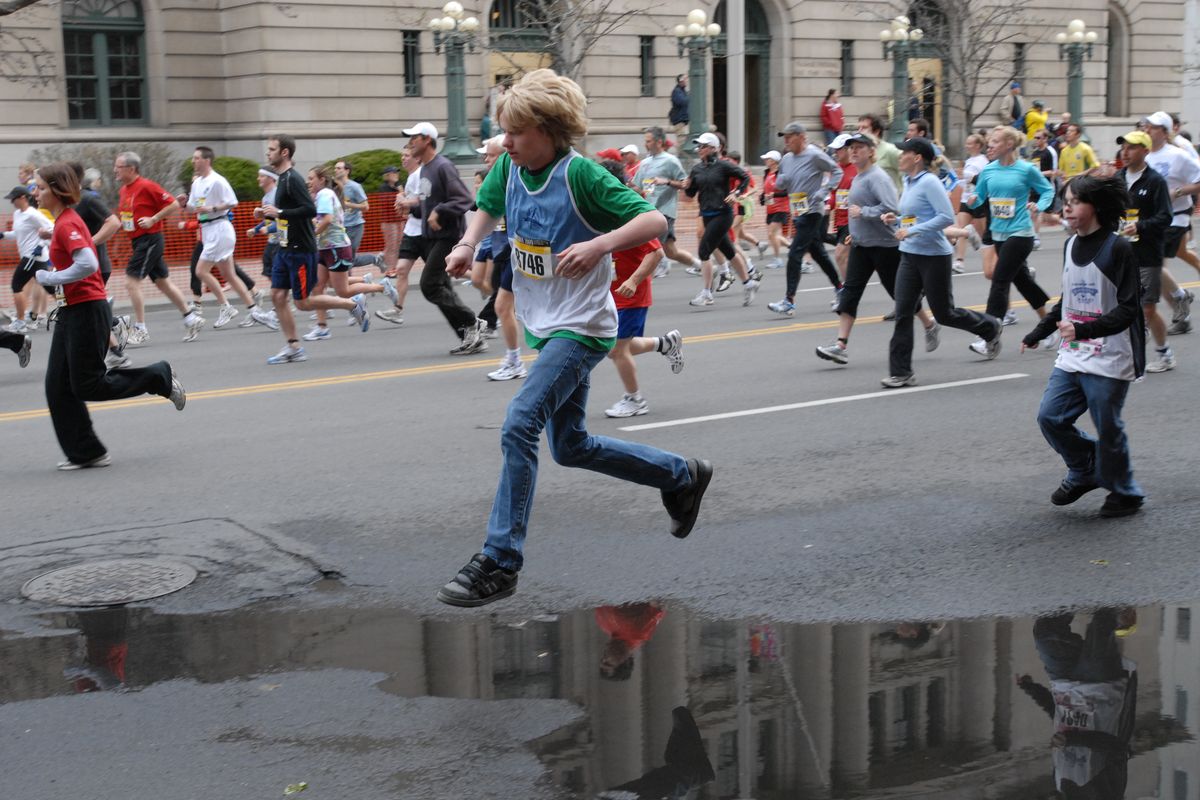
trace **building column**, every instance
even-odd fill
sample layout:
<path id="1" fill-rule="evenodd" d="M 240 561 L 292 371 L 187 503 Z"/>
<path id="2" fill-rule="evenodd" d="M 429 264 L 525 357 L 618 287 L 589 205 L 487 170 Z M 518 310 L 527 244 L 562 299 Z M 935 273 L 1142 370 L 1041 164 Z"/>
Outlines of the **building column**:
<path id="1" fill-rule="evenodd" d="M 426 658 L 429 694 L 433 696 L 472 699 L 480 697 L 480 685 L 478 647 L 478 634 L 474 623 L 435 621 L 425 621 Z"/>
<path id="2" fill-rule="evenodd" d="M 996 653 L 995 626 L 994 621 L 971 621 L 957 623 L 956 636 L 959 654 L 958 699 L 958 716 L 960 727 L 960 742 L 970 748 L 991 748 L 993 744 L 996 695 L 995 657 Z"/>
<path id="3" fill-rule="evenodd" d="M 788 632 L 784 654 L 799 700 L 799 708 L 794 709 L 794 734 L 789 739 L 798 785 L 806 798 L 828 797 L 834 754 L 834 684 L 833 661 L 833 626 L 827 624 L 786 626 Z M 808 737 L 799 722 L 801 712 Z M 816 757 L 811 754 L 815 747 Z"/>
<path id="4" fill-rule="evenodd" d="M 833 674 L 836 678 L 833 689 L 834 709 L 834 751 L 833 755 L 834 771 L 839 788 L 864 788 L 868 785 L 871 736 L 869 719 L 870 669 L 870 625 L 839 625 L 833 631 Z"/>
<path id="5" fill-rule="evenodd" d="M 643 647 L 644 674 L 647 715 L 645 730 L 646 736 L 645 762 L 656 766 L 661 763 L 673 726 L 673 708 L 688 705 L 686 641 L 687 637 L 686 617 L 681 609 L 668 608 L 667 613 L 657 627 L 652 638 Z"/>
<path id="6" fill-rule="evenodd" d="M 726 135 L 729 149 L 743 152 L 743 164 L 750 164 L 751 154 L 746 151 L 746 84 L 745 61 L 745 33 L 746 21 L 745 0 L 726 0 L 726 22 L 728 27 L 726 42 L 726 88 L 727 128 Z"/>

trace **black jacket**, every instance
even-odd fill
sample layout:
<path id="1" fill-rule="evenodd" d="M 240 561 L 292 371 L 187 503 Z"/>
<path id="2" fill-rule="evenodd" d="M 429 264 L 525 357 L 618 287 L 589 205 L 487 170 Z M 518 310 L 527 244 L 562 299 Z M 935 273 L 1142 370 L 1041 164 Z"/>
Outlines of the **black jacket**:
<path id="1" fill-rule="evenodd" d="M 734 163 L 714 157 L 709 159 L 698 161 L 692 168 L 689 176 L 690 184 L 685 191 L 688 197 L 694 197 L 699 193 L 699 205 L 701 212 L 719 211 L 729 207 L 725 200 L 732 190 L 741 195 L 748 187 L 749 175 Z M 738 181 L 737 187 L 731 186 L 731 180 Z"/>
<path id="2" fill-rule="evenodd" d="M 1164 236 L 1172 221 L 1171 202 L 1166 180 L 1147 164 L 1139 178 L 1129 189 L 1132 206 L 1138 209 L 1138 241 L 1131 243 L 1136 264 L 1140 267 L 1161 266 L 1164 261 Z M 1122 180 L 1126 180 L 1126 170 L 1122 169 L 1117 174 Z"/>

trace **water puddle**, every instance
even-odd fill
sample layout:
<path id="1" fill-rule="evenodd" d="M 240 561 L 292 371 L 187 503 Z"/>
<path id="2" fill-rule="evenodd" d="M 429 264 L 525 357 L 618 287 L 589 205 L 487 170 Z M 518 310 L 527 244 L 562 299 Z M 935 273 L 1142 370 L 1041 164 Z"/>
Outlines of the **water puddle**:
<path id="1" fill-rule="evenodd" d="M 186 743 L 164 732 L 157 746 L 170 752 L 263 741 L 220 694 L 203 700 L 214 720 L 191 722 L 184 699 L 204 686 L 249 687 L 262 694 L 301 673 L 368 673 L 372 678 L 338 702 L 350 718 L 360 698 L 395 715 L 432 713 L 414 698 L 451 698 L 460 701 L 446 729 L 462 737 L 430 735 L 418 744 L 452 761 L 486 750 L 471 739 L 479 725 L 521 724 L 516 750 L 537 756 L 536 796 L 571 798 L 1014 798 L 1078 797 L 1187 800 L 1200 797 L 1200 748 L 1189 733 L 1200 711 L 1200 638 L 1191 638 L 1191 619 L 1200 604 L 1081 611 L 1058 617 L 813 625 L 702 618 L 681 607 L 650 602 L 579 610 L 512 623 L 487 616 L 424 619 L 401 610 L 364 607 L 298 610 L 270 603 L 210 616 L 160 615 L 145 607 L 46 614 L 46 635 L 0 638 L 0 724 L 1 752 L 22 741 L 9 714 L 22 720 L 91 713 L 84 695 L 113 694 L 104 711 L 141 724 L 162 711 L 155 690 L 182 699 L 173 726 L 210 731 Z M 329 744 L 320 756 L 348 746 L 367 769 L 360 785 L 322 786 L 319 778 L 336 768 L 315 766 L 305 797 L 529 797 L 533 792 L 450 794 L 435 768 L 411 767 L 418 742 L 409 734 L 364 732 L 368 745 Z M 72 774 L 37 776 L 31 764 L 17 760 L 4 768 L 31 797 L 67 796 Z M 128 751 L 122 773 L 105 779 L 135 798 L 146 782 L 137 750 Z M 252 762 L 240 775 L 246 786 L 258 786 L 258 770 Z M 489 756 L 496 771 L 515 750 Z M 322 721 L 303 721 L 319 743 Z M 263 766 L 262 785 L 276 786 L 274 773 Z M 223 796 L 265 797 L 257 790 Z"/>

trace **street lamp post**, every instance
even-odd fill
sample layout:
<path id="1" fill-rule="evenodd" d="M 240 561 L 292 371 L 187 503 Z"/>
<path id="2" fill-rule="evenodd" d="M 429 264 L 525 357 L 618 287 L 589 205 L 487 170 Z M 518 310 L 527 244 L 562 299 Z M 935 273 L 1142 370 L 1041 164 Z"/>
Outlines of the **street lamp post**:
<path id="1" fill-rule="evenodd" d="M 1084 21 L 1080 19 L 1073 19 L 1068 25 L 1067 30 L 1057 33 L 1055 39 L 1059 46 L 1059 59 L 1068 61 L 1068 108 L 1073 122 L 1082 125 L 1083 119 L 1083 63 L 1085 55 L 1090 61 L 1093 51 L 1093 46 L 1099 35 L 1094 31 L 1087 31 Z"/>
<path id="2" fill-rule="evenodd" d="M 893 110 L 889 132 L 889 139 L 896 144 L 902 142 L 905 137 L 907 125 L 906 114 L 909 98 L 908 59 L 925 55 L 929 52 L 930 46 L 922 42 L 925 33 L 919 28 L 910 28 L 910 20 L 904 16 L 898 16 L 891 21 L 890 27 L 880 31 L 879 36 L 882 46 L 884 59 L 891 58 L 893 63 L 892 77 L 893 89 Z"/>
<path id="3" fill-rule="evenodd" d="M 682 149 L 691 154 L 695 154 L 696 146 L 692 141 L 701 134 L 708 131 L 707 108 L 707 84 L 706 59 L 714 38 L 721 34 L 721 25 L 708 22 L 706 11 L 694 9 L 687 15 L 686 22 L 676 25 L 673 32 L 677 39 L 678 54 L 681 58 L 686 50 L 689 60 L 689 125 L 688 142 L 682 145 Z"/>
<path id="4" fill-rule="evenodd" d="M 448 128 L 442 154 L 456 162 L 474 161 L 478 159 L 471 141 L 467 122 L 464 55 L 464 49 L 475 52 L 475 38 L 480 26 L 478 19 L 472 15 L 463 19 L 464 9 L 460 3 L 452 0 L 441 9 L 444 16 L 430 20 L 429 26 L 433 32 L 435 52 L 440 53 L 444 46 L 446 57 Z"/>

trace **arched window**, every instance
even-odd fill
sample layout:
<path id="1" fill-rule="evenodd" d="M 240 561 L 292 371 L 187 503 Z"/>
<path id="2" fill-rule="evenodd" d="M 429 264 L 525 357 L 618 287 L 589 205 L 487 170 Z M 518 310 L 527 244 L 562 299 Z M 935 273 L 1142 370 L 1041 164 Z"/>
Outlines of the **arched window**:
<path id="1" fill-rule="evenodd" d="M 66 85 L 70 124 L 75 125 L 134 125 L 146 123 L 148 110 L 145 69 L 144 37 L 145 25 L 139 0 L 63 0 L 62 6 Z"/>
<path id="2" fill-rule="evenodd" d="M 1127 116 L 1129 112 L 1129 99 L 1130 29 L 1128 20 L 1123 11 L 1114 5 L 1110 5 L 1107 19 L 1108 37 L 1107 41 L 1106 88 L 1106 116 L 1119 117 Z"/>

